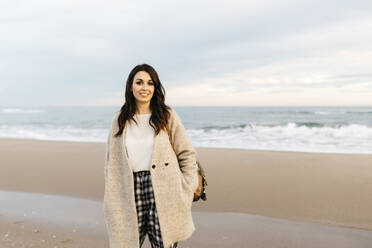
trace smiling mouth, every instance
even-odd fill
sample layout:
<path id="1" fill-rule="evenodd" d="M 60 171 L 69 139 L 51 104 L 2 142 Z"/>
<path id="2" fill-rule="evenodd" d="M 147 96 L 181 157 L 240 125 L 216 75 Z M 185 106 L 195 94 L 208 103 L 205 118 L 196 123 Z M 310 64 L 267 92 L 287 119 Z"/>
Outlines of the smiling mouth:
<path id="1" fill-rule="evenodd" d="M 141 96 L 145 97 L 149 95 L 150 94 L 140 93 Z"/>

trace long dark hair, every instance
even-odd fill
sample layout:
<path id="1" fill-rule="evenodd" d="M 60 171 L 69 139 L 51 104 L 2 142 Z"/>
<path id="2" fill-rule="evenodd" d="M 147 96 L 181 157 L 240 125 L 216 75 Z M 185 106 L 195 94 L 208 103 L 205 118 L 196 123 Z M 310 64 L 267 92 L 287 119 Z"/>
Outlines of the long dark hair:
<path id="1" fill-rule="evenodd" d="M 150 104 L 150 108 L 152 113 L 150 118 L 149 123 L 155 130 L 155 136 L 159 133 L 161 129 L 165 129 L 168 119 L 170 115 L 170 107 L 164 103 L 165 97 L 165 91 L 163 87 L 156 71 L 153 67 L 147 64 L 141 64 L 134 67 L 129 74 L 126 84 L 125 93 L 125 101 L 124 105 L 120 108 L 120 114 L 118 118 L 118 124 L 119 128 L 118 132 L 113 136 L 118 137 L 123 133 L 124 126 L 127 121 L 132 120 L 137 123 L 133 117 L 136 111 L 136 100 L 131 90 L 131 86 L 133 82 L 133 79 L 136 73 L 140 71 L 146 71 L 150 76 L 154 84 L 154 92 Z"/>

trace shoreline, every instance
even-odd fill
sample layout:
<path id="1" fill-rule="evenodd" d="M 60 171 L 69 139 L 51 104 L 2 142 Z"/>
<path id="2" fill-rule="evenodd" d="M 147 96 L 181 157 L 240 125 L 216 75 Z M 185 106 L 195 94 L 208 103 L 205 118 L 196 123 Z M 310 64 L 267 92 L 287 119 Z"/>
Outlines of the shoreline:
<path id="1" fill-rule="evenodd" d="M 372 155 L 372 152 L 368 153 L 364 152 L 359 153 L 351 152 L 331 152 L 323 151 L 325 152 L 319 151 L 304 151 L 284 150 L 262 149 L 240 148 L 227 147 L 201 146 L 193 146 L 197 149 L 214 149 L 235 150 L 251 151 L 258 152 L 275 152 L 286 153 L 284 152 L 293 153 L 304 153 L 332 155 Z M 25 141 L 46 142 L 58 142 L 75 143 L 96 144 L 104 144 L 107 142 L 101 141 L 83 141 L 61 140 L 46 140 L 40 139 L 26 138 L 28 139 L 22 138 L 1 138 L 0 136 L 0 140 L 6 141 L 6 140 L 10 141 L 15 140 Z"/>

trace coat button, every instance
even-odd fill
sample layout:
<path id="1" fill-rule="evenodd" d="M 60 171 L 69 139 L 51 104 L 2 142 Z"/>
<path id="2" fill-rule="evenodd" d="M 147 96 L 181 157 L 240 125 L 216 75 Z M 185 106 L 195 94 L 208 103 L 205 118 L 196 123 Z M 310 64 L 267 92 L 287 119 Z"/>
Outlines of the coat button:
<path id="1" fill-rule="evenodd" d="M 155 164 L 154 165 L 153 163 L 152 168 L 155 168 Z"/>
<path id="2" fill-rule="evenodd" d="M 166 161 L 165 166 L 168 166 L 168 163 Z"/>

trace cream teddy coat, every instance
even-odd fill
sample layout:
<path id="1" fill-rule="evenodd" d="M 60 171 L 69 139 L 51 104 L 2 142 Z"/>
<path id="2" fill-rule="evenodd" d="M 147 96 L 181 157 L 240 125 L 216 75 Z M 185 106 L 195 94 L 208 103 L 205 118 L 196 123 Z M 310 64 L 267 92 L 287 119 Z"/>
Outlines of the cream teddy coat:
<path id="1" fill-rule="evenodd" d="M 175 151 L 174 153 L 166 130 L 162 130 L 155 137 L 150 170 L 154 195 L 164 247 L 168 248 L 172 243 L 190 238 L 195 229 L 191 211 L 194 193 L 198 186 L 198 179 L 196 159 L 196 152 L 177 113 L 171 108 L 171 115 L 168 123 Z M 109 239 L 109 248 L 139 248 L 139 234 L 134 194 L 133 173 L 131 162 L 129 161 L 124 139 L 128 124 L 126 123 L 122 135 L 118 137 L 113 136 L 119 129 L 117 121 L 120 112 L 116 112 L 113 118 L 110 131 L 107 139 L 104 171 L 105 185 L 103 205 L 104 216 Z"/>

